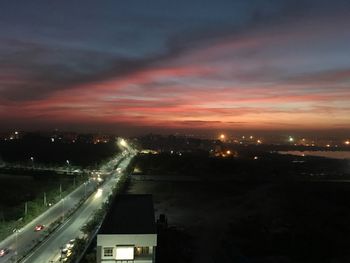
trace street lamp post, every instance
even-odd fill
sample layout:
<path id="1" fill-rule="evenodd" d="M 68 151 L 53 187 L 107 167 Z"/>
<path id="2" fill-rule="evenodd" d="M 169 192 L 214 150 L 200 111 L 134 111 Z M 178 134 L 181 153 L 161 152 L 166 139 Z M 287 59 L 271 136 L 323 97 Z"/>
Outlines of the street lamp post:
<path id="1" fill-rule="evenodd" d="M 67 168 L 67 174 L 69 172 L 70 168 L 70 161 L 68 160 L 66 160 Z"/>
<path id="2" fill-rule="evenodd" d="M 24 212 L 24 216 L 27 216 L 28 212 L 28 202 L 25 202 Z"/>
<path id="3" fill-rule="evenodd" d="M 17 262 L 18 252 L 18 234 L 20 231 L 20 230 L 15 228 L 13 231 L 15 234 L 15 262 Z"/>
<path id="4" fill-rule="evenodd" d="M 64 222 L 65 214 L 64 206 L 65 198 L 63 198 L 62 201 L 62 214 L 63 214 L 62 218 L 62 222 Z"/>

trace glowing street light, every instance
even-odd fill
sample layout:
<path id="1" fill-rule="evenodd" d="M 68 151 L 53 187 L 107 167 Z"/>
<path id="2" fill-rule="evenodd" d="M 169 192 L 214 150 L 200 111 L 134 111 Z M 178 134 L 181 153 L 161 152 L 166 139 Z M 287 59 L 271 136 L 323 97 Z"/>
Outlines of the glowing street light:
<path id="1" fill-rule="evenodd" d="M 101 197 L 103 192 L 102 188 L 99 188 L 96 193 L 94 197 L 96 200 L 96 198 L 100 198 Z"/>
<path id="2" fill-rule="evenodd" d="M 120 140 L 120 145 L 124 147 L 127 147 L 127 142 L 123 139 Z"/>
<path id="3" fill-rule="evenodd" d="M 346 145 L 350 145 L 350 141 L 348 140 L 346 141 L 345 142 Z"/>
<path id="4" fill-rule="evenodd" d="M 221 140 L 225 140 L 226 137 L 225 134 L 221 134 L 220 137 Z"/>
<path id="5" fill-rule="evenodd" d="M 289 138 L 289 142 L 294 142 L 294 138 L 290 136 Z"/>

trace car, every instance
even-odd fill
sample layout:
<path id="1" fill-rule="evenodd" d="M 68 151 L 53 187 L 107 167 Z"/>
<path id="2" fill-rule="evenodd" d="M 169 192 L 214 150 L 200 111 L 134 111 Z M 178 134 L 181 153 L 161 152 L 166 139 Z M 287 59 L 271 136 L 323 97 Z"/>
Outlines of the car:
<path id="1" fill-rule="evenodd" d="M 75 239 L 71 239 L 66 245 L 66 249 L 72 249 L 74 246 Z"/>
<path id="2" fill-rule="evenodd" d="M 2 249 L 0 249 L 0 257 L 2 257 L 9 253 L 10 251 L 10 249 L 6 248 Z"/>
<path id="3" fill-rule="evenodd" d="M 71 250 L 67 249 L 69 248 L 64 248 L 62 249 L 61 250 L 61 255 L 60 260 L 64 262 L 68 260 L 68 259 L 72 253 Z"/>
<path id="4" fill-rule="evenodd" d="M 36 228 L 33 230 L 37 232 L 43 230 L 45 226 L 40 224 L 34 227 Z"/>

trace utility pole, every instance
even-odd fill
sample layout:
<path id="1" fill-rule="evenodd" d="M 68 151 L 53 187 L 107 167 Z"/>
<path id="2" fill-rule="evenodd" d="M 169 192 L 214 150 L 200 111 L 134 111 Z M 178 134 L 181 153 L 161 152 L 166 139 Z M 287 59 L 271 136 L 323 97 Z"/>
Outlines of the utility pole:
<path id="1" fill-rule="evenodd" d="M 25 202 L 25 206 L 24 213 L 26 217 L 28 213 L 28 204 L 29 203 Z"/>
<path id="2" fill-rule="evenodd" d="M 45 191 L 44 193 L 44 206 L 46 207 L 47 206 L 46 193 Z"/>
<path id="3" fill-rule="evenodd" d="M 62 222 L 64 222 L 65 214 L 64 205 L 64 201 L 65 201 L 63 197 L 62 202 L 62 207 L 63 217 L 61 218 L 63 218 Z"/>
<path id="4" fill-rule="evenodd" d="M 59 193 L 60 191 L 60 200 L 62 197 L 62 186 L 60 182 Z"/>
<path id="5" fill-rule="evenodd" d="M 17 262 L 18 250 L 18 234 L 20 231 L 20 230 L 15 228 L 13 231 L 15 234 L 15 244 L 16 248 L 15 253 L 15 262 Z"/>

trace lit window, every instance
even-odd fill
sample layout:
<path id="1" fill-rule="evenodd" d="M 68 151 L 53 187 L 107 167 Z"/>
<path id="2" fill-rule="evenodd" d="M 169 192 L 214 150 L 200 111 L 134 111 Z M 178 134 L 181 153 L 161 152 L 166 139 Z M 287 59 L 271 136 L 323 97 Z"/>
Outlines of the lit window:
<path id="1" fill-rule="evenodd" d="M 104 250 L 104 254 L 103 252 L 104 257 L 113 257 L 113 247 L 105 247 Z"/>
<path id="2" fill-rule="evenodd" d="M 134 258 L 134 246 L 117 246 L 116 251 L 116 259 L 119 260 L 133 260 Z"/>
<path id="3" fill-rule="evenodd" d="M 139 256 L 142 255 L 146 255 L 150 254 L 149 249 L 149 247 L 135 247 L 135 255 Z"/>

